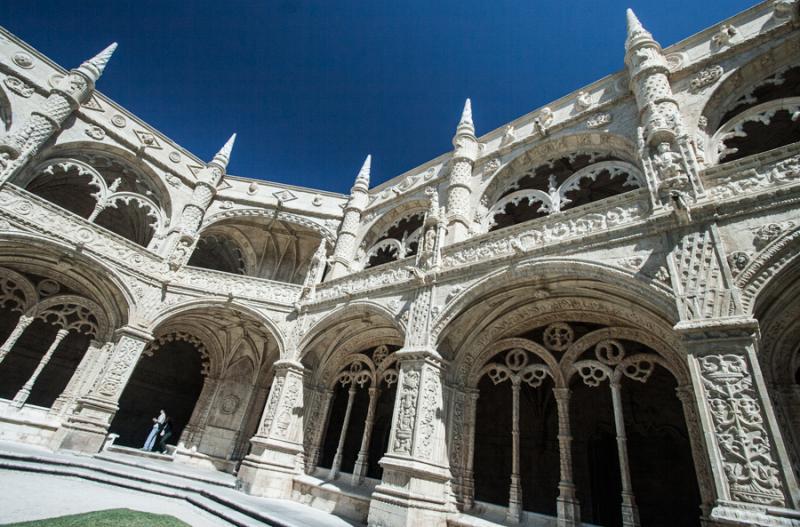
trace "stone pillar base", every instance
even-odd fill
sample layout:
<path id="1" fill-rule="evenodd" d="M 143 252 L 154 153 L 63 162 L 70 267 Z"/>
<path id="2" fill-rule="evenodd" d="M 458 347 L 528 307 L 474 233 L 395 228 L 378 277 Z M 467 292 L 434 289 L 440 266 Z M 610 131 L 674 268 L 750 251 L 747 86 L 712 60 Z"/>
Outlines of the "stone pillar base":
<path id="1" fill-rule="evenodd" d="M 787 527 L 800 525 L 800 513 L 796 510 L 779 507 L 763 507 L 765 508 L 743 506 L 739 503 L 729 503 L 723 502 L 713 508 L 710 515 L 710 524 L 715 526 L 719 525 L 751 526 Z M 708 522 L 703 522 L 708 526 Z"/>
<path id="2" fill-rule="evenodd" d="M 368 520 L 369 526 L 411 527 L 421 525 L 428 527 L 445 527 L 449 516 L 457 514 L 454 497 L 450 485 L 451 474 L 447 468 L 420 462 L 410 458 L 391 455 L 386 455 L 380 462 L 384 471 L 381 484 L 376 487 L 371 499 Z"/>
<path id="3" fill-rule="evenodd" d="M 54 450 L 67 450 L 85 453 L 96 453 L 101 451 L 105 442 L 111 420 L 118 409 L 118 405 L 89 396 L 81 399 L 77 403 L 75 411 L 68 419 L 56 432 L 50 442 L 50 448 Z"/>
<path id="4" fill-rule="evenodd" d="M 243 490 L 253 495 L 272 498 L 290 499 L 292 494 L 294 477 L 303 473 L 301 468 L 303 464 L 298 462 L 298 455 L 303 453 L 295 448 L 285 446 L 264 438 L 254 438 L 251 440 L 252 448 L 251 452 L 241 463 L 237 476 L 242 485 Z"/>
<path id="5" fill-rule="evenodd" d="M 580 505 L 576 497 L 559 497 L 557 500 L 557 514 L 558 518 L 557 523 L 557 527 L 575 527 L 581 525 L 581 516 Z"/>

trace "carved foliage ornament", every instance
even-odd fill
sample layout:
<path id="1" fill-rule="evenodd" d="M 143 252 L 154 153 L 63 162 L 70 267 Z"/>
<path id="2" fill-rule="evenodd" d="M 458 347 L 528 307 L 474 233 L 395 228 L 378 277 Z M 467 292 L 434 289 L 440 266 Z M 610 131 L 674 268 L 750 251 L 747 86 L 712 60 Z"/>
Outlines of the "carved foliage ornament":
<path id="1" fill-rule="evenodd" d="M 416 418 L 417 404 L 421 374 L 420 370 L 412 367 L 407 369 L 402 370 L 399 390 L 397 416 L 394 441 L 391 447 L 395 453 L 407 454 L 411 453 L 412 440 L 414 429 L 414 423 Z"/>
<path id="2" fill-rule="evenodd" d="M 777 464 L 773 457 L 771 440 L 764 424 L 761 404 L 757 397 L 749 367 L 744 357 L 732 354 L 702 356 L 699 361 L 707 408 L 712 418 L 716 437 L 716 446 L 719 451 L 731 496 L 734 500 L 765 505 L 785 505 L 785 500 Z"/>
<path id="3" fill-rule="evenodd" d="M 690 82 L 690 91 L 696 93 L 717 82 L 721 77 L 723 73 L 723 68 L 717 64 L 700 71 Z"/>
<path id="4" fill-rule="evenodd" d="M 4 84 L 12 91 L 25 98 L 28 98 L 32 96 L 35 90 L 33 88 L 17 77 L 9 76 L 4 80 Z"/>

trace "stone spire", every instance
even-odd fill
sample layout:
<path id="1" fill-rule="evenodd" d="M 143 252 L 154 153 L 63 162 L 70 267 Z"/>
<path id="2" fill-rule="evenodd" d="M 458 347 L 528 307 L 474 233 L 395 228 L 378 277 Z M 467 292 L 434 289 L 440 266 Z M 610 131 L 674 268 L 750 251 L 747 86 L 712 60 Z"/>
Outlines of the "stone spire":
<path id="1" fill-rule="evenodd" d="M 236 133 L 233 133 L 224 145 L 220 150 L 214 157 L 211 162 L 216 164 L 225 169 L 226 169 L 229 162 L 233 146 L 235 142 L 237 135 Z"/>
<path id="2" fill-rule="evenodd" d="M 658 46 L 658 44 L 653 38 L 651 33 L 645 29 L 632 9 L 628 8 L 626 13 L 627 17 L 627 36 L 625 46 L 626 50 L 639 44 L 644 41 L 650 41 Z"/>
<path id="3" fill-rule="evenodd" d="M 454 140 L 454 145 L 457 137 L 465 135 L 474 137 L 475 133 L 475 128 L 473 122 L 471 103 L 471 99 L 467 98 L 462 113 L 461 118 L 459 122 Z"/>
<path id="4" fill-rule="evenodd" d="M 79 66 L 78 71 L 84 74 L 94 82 L 96 82 L 102 75 L 106 66 L 110 60 L 118 44 L 115 42 L 108 46 L 94 57 L 86 61 Z"/>
<path id="5" fill-rule="evenodd" d="M 365 192 L 368 191 L 369 187 L 371 170 L 371 154 L 368 154 L 357 176 L 352 191 L 361 190 Z"/>

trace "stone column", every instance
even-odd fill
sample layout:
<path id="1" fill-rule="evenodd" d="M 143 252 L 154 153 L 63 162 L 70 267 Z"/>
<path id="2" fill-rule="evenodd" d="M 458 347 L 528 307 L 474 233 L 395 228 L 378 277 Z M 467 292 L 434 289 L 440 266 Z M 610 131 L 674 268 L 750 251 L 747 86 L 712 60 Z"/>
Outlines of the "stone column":
<path id="1" fill-rule="evenodd" d="M 700 421 L 695 403 L 694 392 L 691 385 L 684 385 L 676 388 L 676 394 L 682 405 L 689 438 L 693 461 L 701 499 L 700 507 L 702 512 L 701 521 L 704 525 L 710 522 L 710 515 L 714 502 L 714 483 L 710 472 L 708 458 L 704 444 L 702 425 Z"/>
<path id="2" fill-rule="evenodd" d="M 463 479 L 464 509 L 467 510 L 473 507 L 474 503 L 474 477 L 473 473 L 474 459 L 475 441 L 476 421 L 477 403 L 479 396 L 479 391 L 477 389 L 468 391 L 468 406 L 467 413 L 468 417 L 467 426 L 467 434 L 468 441 L 466 455 L 466 461 Z"/>
<path id="3" fill-rule="evenodd" d="M 238 473 L 238 477 L 246 491 L 254 495 L 277 498 L 287 498 L 291 496 L 294 475 L 303 474 L 304 458 L 303 442 L 304 392 L 304 368 L 300 363 L 288 360 L 280 360 L 274 364 L 275 375 L 270 393 L 256 434 L 251 440 L 251 453 L 243 460 Z"/>
<path id="4" fill-rule="evenodd" d="M 573 477 L 573 466 L 571 446 L 572 439 L 569 408 L 571 393 L 570 388 L 553 388 L 554 396 L 556 400 L 558 415 L 558 436 L 560 460 L 560 470 L 559 493 L 557 501 L 558 527 L 574 527 L 580 525 L 580 506 Z"/>
<path id="5" fill-rule="evenodd" d="M 509 492 L 509 504 L 506 518 L 508 522 L 519 523 L 521 519 L 522 507 L 522 492 L 519 461 L 519 406 L 520 380 L 518 376 L 513 376 L 512 381 L 512 460 L 511 480 Z"/>
<path id="6" fill-rule="evenodd" d="M 688 360 L 695 400 L 704 431 L 716 497 L 716 501 L 710 515 L 713 521 L 765 525 L 789 524 L 789 519 L 778 524 L 780 517 L 787 518 L 800 504 L 800 493 L 763 379 L 757 356 L 759 338 L 757 321 L 743 317 L 732 317 L 725 319 L 713 319 L 680 323 L 675 328 L 683 334 L 689 354 Z"/>
<path id="7" fill-rule="evenodd" d="M 111 422 L 118 408 L 118 402 L 136 366 L 147 343 L 152 339 L 151 335 L 130 327 L 125 327 L 116 332 L 113 350 L 107 358 L 100 374 L 89 392 L 78 399 L 74 411 L 52 437 L 50 446 L 54 449 L 63 449 L 91 453 L 100 452 Z"/>
<path id="8" fill-rule="evenodd" d="M 81 395 L 80 388 L 91 373 L 93 366 L 100 357 L 104 344 L 92 338 L 86 351 L 64 390 L 56 400 L 50 410 L 50 414 L 63 416 L 71 409 L 76 399 Z"/>
<path id="9" fill-rule="evenodd" d="M 638 509 L 635 502 L 630 473 L 630 467 L 627 446 L 627 440 L 621 396 L 621 387 L 619 382 L 612 381 L 610 384 L 611 391 L 619 460 L 621 482 L 622 512 L 622 523 L 623 527 L 638 527 L 640 523 Z"/>
<path id="10" fill-rule="evenodd" d="M 384 470 L 382 481 L 372 495 L 368 521 L 370 525 L 417 526 L 446 526 L 447 516 L 456 512 L 455 501 L 451 488 L 451 476 L 448 463 L 443 416 L 443 373 L 444 363 L 434 350 L 404 349 L 396 352 L 398 359 L 399 377 L 388 450 L 380 462 Z"/>
<path id="11" fill-rule="evenodd" d="M 340 435 L 333 461 L 330 473 L 330 478 L 335 479 L 338 477 L 341 466 L 343 451 L 350 419 L 354 399 L 356 392 L 356 387 L 352 380 L 348 392 L 348 396 L 346 410 L 341 428 Z"/>
<path id="12" fill-rule="evenodd" d="M 0 187 L 4 184 L 33 158 L 50 138 L 82 103 L 86 101 L 94 90 L 95 83 L 101 76 L 117 45 L 113 43 L 96 56 L 63 75 L 51 91 L 41 107 L 34 109 L 28 119 L 15 133 L 5 136 L 0 143 Z"/>
<path id="13" fill-rule="evenodd" d="M 344 209 L 344 213 L 331 262 L 330 280 L 347 274 L 356 255 L 356 248 L 355 243 L 357 239 L 361 220 L 361 214 L 367 205 L 369 199 L 368 194 L 371 166 L 371 155 L 368 154 L 352 188 L 350 197 Z"/>
<path id="14" fill-rule="evenodd" d="M 319 462 L 324 431 L 329 418 L 330 406 L 334 392 L 330 389 L 323 389 L 318 395 L 316 404 L 314 406 L 314 411 L 306 425 L 305 433 L 309 435 L 305 439 L 309 445 L 306 456 L 306 472 L 311 473 L 315 470 Z"/>
<path id="15" fill-rule="evenodd" d="M 472 170 L 479 153 L 479 143 L 476 136 L 472 116 L 471 101 L 467 99 L 453 140 L 454 150 L 447 193 L 447 240 L 448 244 L 464 240 L 468 237 L 472 222 L 471 215 Z"/>
<path id="16" fill-rule="evenodd" d="M 15 327 L 9 336 L 0 348 L 0 364 L 11 350 L 28 326 L 34 321 L 34 317 L 24 314 L 20 316 Z"/>
<path id="17" fill-rule="evenodd" d="M 360 448 L 354 468 L 352 482 L 356 485 L 363 484 L 368 466 L 368 455 L 374 423 L 376 407 L 380 392 L 377 387 L 369 387 L 369 401 L 363 436 Z"/>
<path id="18" fill-rule="evenodd" d="M 13 399 L 12 405 L 20 409 L 24 405 L 28 398 L 36 381 L 44 368 L 49 362 L 58 346 L 68 334 L 68 329 L 59 329 L 52 343 L 41 359 L 31 376 L 17 393 Z"/>

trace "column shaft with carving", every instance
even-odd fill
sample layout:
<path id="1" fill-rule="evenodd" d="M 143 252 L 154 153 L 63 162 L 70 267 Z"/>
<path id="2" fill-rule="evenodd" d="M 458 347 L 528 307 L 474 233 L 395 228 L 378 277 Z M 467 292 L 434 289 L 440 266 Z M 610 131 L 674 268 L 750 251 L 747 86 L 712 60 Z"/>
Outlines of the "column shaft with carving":
<path id="1" fill-rule="evenodd" d="M 61 77 L 40 108 L 34 109 L 28 119 L 16 133 L 5 136 L 0 144 L 0 187 L 4 184 L 36 155 L 47 141 L 55 134 L 80 105 L 88 99 L 94 90 L 96 81 L 100 78 L 117 45 L 113 43 L 96 56 Z"/>
<path id="2" fill-rule="evenodd" d="M 764 382 L 757 358 L 758 326 L 755 320 L 739 317 L 679 324 L 676 328 L 683 333 L 689 353 L 689 364 L 694 394 L 706 440 L 706 446 L 711 466 L 716 501 L 710 513 L 711 520 L 771 525 L 775 515 L 767 511 L 796 509 L 800 503 L 800 493 Z"/>
<path id="3" fill-rule="evenodd" d="M 464 108 L 453 142 L 454 148 L 447 193 L 447 243 L 454 243 L 464 240 L 468 237 L 472 222 L 471 215 L 472 170 L 479 153 L 480 145 L 476 137 L 472 118 L 471 101 L 467 99 Z"/>
<path id="4" fill-rule="evenodd" d="M 41 373 L 50 360 L 59 345 L 68 334 L 68 330 L 62 328 L 58 330 L 57 334 L 48 349 L 40 360 L 34 371 L 26 382 L 13 398 L 13 405 L 18 408 L 24 405 L 31 393 L 33 386 Z"/>
<path id="5" fill-rule="evenodd" d="M 620 383 L 612 381 L 610 386 L 611 390 L 618 453 L 620 470 L 622 503 L 622 523 L 623 527 L 638 527 L 640 523 L 638 509 L 636 505 L 632 484 L 630 470 L 630 465 L 627 446 L 627 436 L 625 426 Z"/>
<path id="6" fill-rule="evenodd" d="M 24 314 L 19 317 L 19 318 L 17 323 L 11 333 L 6 340 L 0 347 L 0 364 L 11 350 L 28 326 L 34 321 L 34 317 Z"/>
<path id="7" fill-rule="evenodd" d="M 375 417 L 375 412 L 380 392 L 378 388 L 374 387 L 369 387 L 369 399 L 368 408 L 362 440 L 354 468 L 352 480 L 353 484 L 360 484 L 364 482 L 368 465 L 368 453 L 371 440 Z"/>
<path id="8" fill-rule="evenodd" d="M 74 404 L 76 399 L 81 395 L 80 390 L 86 379 L 91 373 L 93 366 L 100 357 L 104 343 L 92 339 L 80 362 L 62 393 L 60 394 L 50 409 L 51 415 L 66 415 Z"/>
<path id="9" fill-rule="evenodd" d="M 388 451 L 380 461 L 384 471 L 381 484 L 377 486 L 372 496 L 368 520 L 370 524 L 390 525 L 427 525 L 444 526 L 449 515 L 456 512 L 446 441 L 444 414 L 444 386 L 445 364 L 431 341 L 431 308 L 436 286 L 424 283 L 430 278 L 427 274 L 422 280 L 411 308 L 404 347 L 397 352 L 399 374 Z"/>
<path id="10" fill-rule="evenodd" d="M 356 242 L 361 221 L 361 215 L 368 203 L 368 194 L 371 166 L 371 155 L 367 155 L 352 188 L 350 197 L 344 209 L 344 213 L 331 262 L 330 278 L 334 279 L 348 274 L 356 255 Z"/>
<path id="11" fill-rule="evenodd" d="M 557 500 L 558 527 L 573 527 L 580 524 L 580 507 L 576 492 L 576 488 L 573 477 L 572 440 L 569 409 L 571 392 L 569 388 L 554 388 L 553 392 L 555 397 L 558 411 L 558 435 L 560 462 L 560 470 L 559 493 Z"/>
<path id="12" fill-rule="evenodd" d="M 243 461 L 239 470 L 238 476 L 247 492 L 261 496 L 279 498 L 287 498 L 291 496 L 294 475 L 303 474 L 304 460 L 304 450 L 303 446 L 304 422 L 308 417 L 304 409 L 304 378 L 305 370 L 301 364 L 288 360 L 282 360 L 275 363 L 274 368 L 275 374 L 271 390 L 256 434 L 251 440 L 251 452 Z"/>
<path id="13" fill-rule="evenodd" d="M 86 452 L 97 452 L 101 449 L 111 422 L 118 408 L 118 402 L 138 362 L 145 347 L 151 336 L 129 327 L 118 330 L 112 351 L 105 359 L 101 373 L 88 393 L 77 400 L 74 411 L 54 436 L 51 442 L 51 447 Z"/>
<path id="14" fill-rule="evenodd" d="M 333 461 L 330 473 L 330 477 L 334 479 L 338 477 L 342 462 L 344 446 L 351 416 L 354 399 L 356 392 L 356 387 L 354 383 L 352 383 L 348 391 L 348 396 L 345 414 L 340 431 L 340 435 Z"/>

